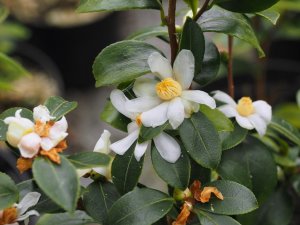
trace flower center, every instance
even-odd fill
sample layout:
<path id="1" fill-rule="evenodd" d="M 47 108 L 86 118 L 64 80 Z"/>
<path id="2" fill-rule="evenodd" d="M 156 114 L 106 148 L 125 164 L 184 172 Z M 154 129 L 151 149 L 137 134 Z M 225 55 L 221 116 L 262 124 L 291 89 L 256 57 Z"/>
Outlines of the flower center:
<path id="1" fill-rule="evenodd" d="M 12 208 L 8 208 L 3 211 L 2 218 L 0 218 L 0 225 L 10 224 L 14 223 L 17 219 L 17 209 L 14 207 L 10 207 Z"/>
<path id="2" fill-rule="evenodd" d="M 136 120 L 135 121 L 138 126 L 141 127 L 142 123 L 141 114 L 139 114 L 136 118 Z"/>
<path id="3" fill-rule="evenodd" d="M 248 116 L 254 113 L 254 109 L 251 98 L 247 97 L 242 97 L 238 102 L 237 108 L 236 108 L 238 112 L 241 116 Z"/>
<path id="4" fill-rule="evenodd" d="M 156 92 L 159 97 L 163 100 L 170 100 L 181 95 L 182 91 L 182 87 L 181 86 L 178 82 L 171 78 L 167 78 L 163 80 L 156 85 Z"/>

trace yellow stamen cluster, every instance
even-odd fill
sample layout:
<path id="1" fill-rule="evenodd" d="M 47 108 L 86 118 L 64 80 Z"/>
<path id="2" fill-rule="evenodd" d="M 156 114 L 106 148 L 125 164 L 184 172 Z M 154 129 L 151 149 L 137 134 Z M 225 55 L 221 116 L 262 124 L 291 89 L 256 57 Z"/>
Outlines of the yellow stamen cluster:
<path id="1" fill-rule="evenodd" d="M 237 108 L 236 108 L 238 112 L 241 116 L 248 116 L 254 113 L 254 109 L 251 98 L 247 97 L 242 97 L 244 98 L 241 98 L 238 102 Z"/>
<path id="2" fill-rule="evenodd" d="M 163 80 L 156 85 L 156 92 L 159 97 L 163 100 L 170 100 L 181 95 L 182 91 L 182 87 L 181 86 L 178 82 L 171 78 L 167 78 Z"/>
<path id="3" fill-rule="evenodd" d="M 135 123 L 136 121 L 136 124 L 140 127 L 142 124 L 141 114 L 139 114 L 136 118 Z"/>
<path id="4" fill-rule="evenodd" d="M 17 209 L 14 207 L 10 207 L 12 208 L 8 208 L 4 210 L 3 209 L 2 217 L 0 217 L 0 225 L 12 224 L 12 223 L 16 222 L 17 218 Z"/>

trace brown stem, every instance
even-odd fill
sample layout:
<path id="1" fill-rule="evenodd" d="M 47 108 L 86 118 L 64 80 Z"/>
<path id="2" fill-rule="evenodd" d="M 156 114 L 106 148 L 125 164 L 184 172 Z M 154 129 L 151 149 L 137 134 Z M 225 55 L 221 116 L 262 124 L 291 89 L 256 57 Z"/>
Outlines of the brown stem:
<path id="1" fill-rule="evenodd" d="M 172 66 L 174 62 L 177 54 L 178 48 L 178 44 L 176 34 L 175 20 L 176 8 L 176 0 L 169 0 L 168 15 L 166 19 L 168 27 L 168 31 L 170 40 L 171 56 L 171 60 Z"/>
<path id="2" fill-rule="evenodd" d="M 210 0 L 205 0 L 205 1 L 202 7 L 194 17 L 193 20 L 196 21 L 200 18 L 203 13 L 207 10 Z"/>
<path id="3" fill-rule="evenodd" d="M 229 35 L 228 36 L 228 90 L 229 94 L 233 99 L 234 97 L 234 88 L 233 71 L 233 37 Z"/>

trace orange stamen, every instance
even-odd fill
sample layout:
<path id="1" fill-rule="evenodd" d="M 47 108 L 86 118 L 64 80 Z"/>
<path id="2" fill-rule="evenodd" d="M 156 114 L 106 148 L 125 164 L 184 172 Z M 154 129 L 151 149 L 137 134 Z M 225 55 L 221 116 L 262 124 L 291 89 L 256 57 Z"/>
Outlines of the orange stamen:
<path id="1" fill-rule="evenodd" d="M 201 182 L 197 180 L 195 180 L 191 186 L 190 188 L 193 195 L 196 200 L 202 203 L 208 203 L 211 197 L 212 192 L 218 199 L 223 200 L 224 198 L 221 192 L 215 187 L 204 187 L 204 189 L 203 190 L 199 189 L 201 188 Z"/>
<path id="2" fill-rule="evenodd" d="M 25 158 L 22 157 L 18 158 L 17 162 L 17 166 L 16 166 L 19 171 L 21 174 L 28 170 L 32 168 L 33 160 L 33 158 Z"/>
<path id="3" fill-rule="evenodd" d="M 42 137 L 46 137 L 49 136 L 50 129 L 54 124 L 53 120 L 46 123 L 42 122 L 38 120 L 39 121 L 36 121 L 34 129 L 35 133 L 36 133 L 40 136 Z"/>
<path id="4" fill-rule="evenodd" d="M 189 202 L 185 202 L 182 208 L 180 213 L 176 219 L 172 224 L 173 225 L 186 225 L 188 218 L 190 214 L 190 212 L 192 208 L 192 204 Z"/>
<path id="5" fill-rule="evenodd" d="M 64 140 L 60 142 L 56 147 L 51 149 L 52 150 L 47 151 L 43 150 L 40 151 L 40 155 L 48 157 L 52 162 L 59 164 L 61 163 L 60 155 L 57 153 L 63 152 L 67 147 L 67 145 L 66 140 Z"/>
<path id="6" fill-rule="evenodd" d="M 13 223 L 17 220 L 17 209 L 14 207 L 10 207 L 12 208 L 8 208 L 3 211 L 2 218 L 0 218 L 0 225 L 12 224 Z"/>

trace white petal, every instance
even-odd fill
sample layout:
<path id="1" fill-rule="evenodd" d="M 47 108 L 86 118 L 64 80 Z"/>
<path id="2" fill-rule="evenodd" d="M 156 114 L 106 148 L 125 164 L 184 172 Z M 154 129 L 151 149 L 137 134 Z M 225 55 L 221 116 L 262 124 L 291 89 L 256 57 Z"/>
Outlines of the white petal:
<path id="1" fill-rule="evenodd" d="M 55 122 L 53 126 L 52 126 L 50 130 L 50 134 L 51 136 L 51 131 L 55 133 L 60 132 L 66 132 L 68 128 L 68 124 L 66 118 L 63 116 L 59 121 Z"/>
<path id="2" fill-rule="evenodd" d="M 252 114 L 254 115 L 250 115 L 248 118 L 251 123 L 257 131 L 260 136 L 262 136 L 266 133 L 267 125 L 265 120 L 261 118 L 258 114 Z"/>
<path id="3" fill-rule="evenodd" d="M 17 206 L 19 215 L 23 215 L 30 207 L 35 206 L 38 202 L 41 196 L 41 194 L 37 192 L 30 192 L 28 193 L 27 193 Z"/>
<path id="4" fill-rule="evenodd" d="M 226 105 L 223 105 L 217 108 L 219 110 L 224 114 L 225 114 L 225 116 L 229 118 L 237 116 L 238 113 L 237 112 L 236 108 L 235 108 L 228 104 L 224 104 Z"/>
<path id="5" fill-rule="evenodd" d="M 126 137 L 110 145 L 110 149 L 116 153 L 116 154 L 123 155 L 132 145 L 137 139 L 139 134 L 139 130 L 137 130 L 131 133 Z"/>
<path id="6" fill-rule="evenodd" d="M 199 111 L 199 104 L 194 102 L 192 102 L 183 98 L 181 98 L 181 100 L 184 106 L 185 114 L 185 118 L 189 118 L 191 115 L 192 114 Z"/>
<path id="7" fill-rule="evenodd" d="M 23 136 L 33 131 L 34 129 L 34 125 L 30 120 L 26 121 L 28 119 L 18 119 L 19 121 L 10 122 L 8 128 L 6 135 L 6 140 L 7 138 L 8 143 L 14 147 L 17 147 L 19 143 Z M 25 121 L 27 122 L 25 123 L 21 123 Z"/>
<path id="8" fill-rule="evenodd" d="M 141 158 L 145 153 L 149 144 L 149 141 L 148 141 L 141 143 L 137 143 L 134 151 L 134 154 L 137 161 L 140 161 Z"/>
<path id="9" fill-rule="evenodd" d="M 160 98 L 156 97 L 144 96 L 146 97 L 140 97 L 130 100 L 126 101 L 125 106 L 126 110 L 130 111 L 128 112 L 139 113 L 147 111 L 160 104 L 161 102 Z"/>
<path id="10" fill-rule="evenodd" d="M 208 106 L 213 109 L 216 108 L 216 103 L 214 99 L 205 92 L 204 91 L 196 90 L 185 90 L 187 91 L 183 91 L 181 97 L 187 100 L 201 104 L 204 104 Z"/>
<path id="11" fill-rule="evenodd" d="M 188 90 L 191 85 L 194 77 L 195 65 L 195 59 L 192 52 L 189 50 L 185 50 L 185 49 L 180 51 L 175 60 L 173 69 L 175 78 L 181 85 L 183 89 L 184 90 Z"/>
<path id="12" fill-rule="evenodd" d="M 224 92 L 220 91 L 215 91 L 211 93 L 215 94 L 214 95 L 213 98 L 216 99 L 216 100 L 221 102 L 226 103 L 234 107 L 236 107 L 236 103 L 235 102 L 229 95 Z"/>
<path id="13" fill-rule="evenodd" d="M 23 158 L 31 158 L 33 157 L 39 152 L 41 140 L 40 136 L 33 132 L 22 137 L 19 144 L 18 143 L 18 147 Z"/>
<path id="14" fill-rule="evenodd" d="M 156 86 L 158 82 L 157 80 L 146 77 L 139 77 L 141 78 L 137 78 L 134 84 L 133 89 L 134 92 L 137 97 L 148 96 L 157 96 L 156 91 Z"/>
<path id="15" fill-rule="evenodd" d="M 127 130 L 129 134 L 135 131 L 140 129 L 140 128 L 135 121 L 132 122 L 127 125 Z"/>
<path id="16" fill-rule="evenodd" d="M 117 89 L 116 89 L 112 91 L 110 95 L 110 99 L 112 104 L 120 113 L 133 120 L 135 120 L 136 115 L 133 113 L 128 111 L 125 106 L 125 102 L 128 100 L 124 93 L 121 91 Z"/>
<path id="17" fill-rule="evenodd" d="M 184 106 L 180 98 L 178 97 L 170 101 L 170 103 L 168 109 L 167 116 L 171 125 L 173 129 L 177 129 L 181 124 L 184 120 L 185 116 L 185 113 Z"/>
<path id="18" fill-rule="evenodd" d="M 90 172 L 91 172 L 91 169 L 78 169 L 76 170 L 78 177 L 81 177 Z"/>
<path id="19" fill-rule="evenodd" d="M 255 113 L 257 113 L 261 117 L 268 123 L 266 124 L 270 123 L 270 122 L 272 118 L 272 108 L 267 102 L 261 100 L 253 102 L 253 105 L 255 109 Z"/>
<path id="20" fill-rule="evenodd" d="M 40 120 L 38 121 L 44 122 L 44 123 L 54 119 L 56 118 L 52 116 L 50 116 L 50 113 L 47 107 L 43 105 L 40 105 L 36 107 L 33 110 L 33 117 L 35 121 Z"/>
<path id="21" fill-rule="evenodd" d="M 93 168 L 94 171 L 104 176 L 108 179 L 111 179 L 111 169 L 112 163 L 114 158 L 112 156 L 109 164 L 110 165 L 104 166 L 106 167 L 101 167 Z"/>
<path id="22" fill-rule="evenodd" d="M 20 215 L 17 219 L 17 221 L 21 221 L 25 220 L 31 216 L 39 216 L 40 214 L 35 210 L 31 210 L 29 211 L 21 216 Z"/>
<path id="23" fill-rule="evenodd" d="M 250 130 L 254 129 L 254 127 L 247 117 L 240 116 L 239 114 L 237 115 L 236 116 L 236 120 L 239 125 L 244 128 Z"/>
<path id="24" fill-rule="evenodd" d="M 163 124 L 168 120 L 167 115 L 167 114 L 169 103 L 167 100 L 166 102 L 164 102 L 152 109 L 148 111 L 141 114 L 141 119 L 144 126 L 149 127 L 155 127 L 159 126 Z"/>
<path id="25" fill-rule="evenodd" d="M 162 80 L 166 78 L 172 77 L 172 68 L 169 61 L 159 53 L 157 52 L 155 52 L 151 54 L 148 59 L 148 64 L 150 68 L 151 72 L 158 76 Z"/>
<path id="26" fill-rule="evenodd" d="M 171 163 L 175 163 L 177 161 L 181 154 L 181 149 L 179 145 L 175 139 L 169 135 L 163 132 L 161 134 L 157 136 L 153 139 L 156 147 L 160 154 L 162 158 Z"/>
<path id="27" fill-rule="evenodd" d="M 93 151 L 96 152 L 105 153 L 103 154 L 108 154 L 110 152 L 109 145 L 111 144 L 110 141 L 111 134 L 108 130 L 104 130 L 96 144 Z"/>

